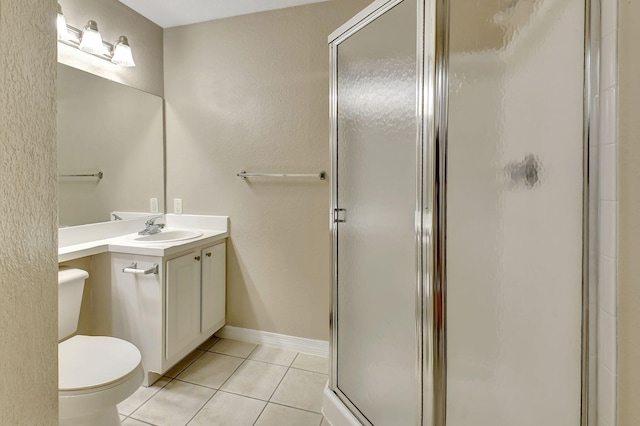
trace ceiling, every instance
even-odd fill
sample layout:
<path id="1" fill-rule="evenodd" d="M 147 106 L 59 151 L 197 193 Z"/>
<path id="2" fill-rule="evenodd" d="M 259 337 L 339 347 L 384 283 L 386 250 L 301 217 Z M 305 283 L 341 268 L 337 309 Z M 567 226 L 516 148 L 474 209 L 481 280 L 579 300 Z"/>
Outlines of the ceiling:
<path id="1" fill-rule="evenodd" d="M 182 0 L 178 1 L 172 0 L 118 0 L 160 26 L 166 28 L 234 16 L 307 4 L 320 2 L 328 0 Z"/>

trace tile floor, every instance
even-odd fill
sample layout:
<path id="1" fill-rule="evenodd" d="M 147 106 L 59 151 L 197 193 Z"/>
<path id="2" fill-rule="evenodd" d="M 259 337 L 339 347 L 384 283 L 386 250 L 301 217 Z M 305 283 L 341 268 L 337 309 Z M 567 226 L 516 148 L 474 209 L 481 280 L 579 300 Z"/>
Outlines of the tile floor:
<path id="1" fill-rule="evenodd" d="M 245 425 L 268 426 L 324 426 L 329 424 L 321 415 L 322 393 L 328 378 L 328 362 L 326 358 L 288 350 L 213 337 L 188 356 L 152 386 L 147 388 L 142 387 L 129 398 L 117 406 L 124 426 L 143 425 L 204 425 L 241 426 Z"/>

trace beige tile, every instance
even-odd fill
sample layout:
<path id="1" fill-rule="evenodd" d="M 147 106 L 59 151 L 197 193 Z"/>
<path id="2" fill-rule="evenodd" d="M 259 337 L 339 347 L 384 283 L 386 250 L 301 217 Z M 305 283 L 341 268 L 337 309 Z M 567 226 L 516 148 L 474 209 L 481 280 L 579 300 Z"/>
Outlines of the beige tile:
<path id="1" fill-rule="evenodd" d="M 177 377 L 177 379 L 192 383 L 210 387 L 218 389 L 234 372 L 242 364 L 243 359 L 235 357 L 213 353 L 206 352 L 181 373 Z"/>
<path id="2" fill-rule="evenodd" d="M 192 363 L 201 356 L 205 352 L 200 350 L 196 350 L 188 355 L 165 374 L 166 377 L 174 378 L 177 376 Z"/>
<path id="3" fill-rule="evenodd" d="M 254 426 L 319 426 L 322 419 L 322 415 L 287 407 L 282 406 L 275 404 L 269 403 L 256 422 Z"/>
<path id="4" fill-rule="evenodd" d="M 134 419 L 135 418 L 127 418 L 126 420 L 122 421 L 122 426 L 148 426 L 151 424 Z"/>
<path id="5" fill-rule="evenodd" d="M 214 336 L 212 336 L 212 337 L 203 343 L 197 348 L 204 351 L 210 350 L 209 349 L 216 343 L 220 340 L 220 339 Z"/>
<path id="6" fill-rule="evenodd" d="M 268 363 L 286 366 L 290 366 L 295 358 L 296 358 L 297 352 L 295 351 L 267 346 L 259 346 L 248 358 L 252 360 L 266 362 Z"/>
<path id="7" fill-rule="evenodd" d="M 246 360 L 222 387 L 221 390 L 242 395 L 265 400 L 269 399 L 287 371 L 286 367 L 254 361 Z"/>
<path id="8" fill-rule="evenodd" d="M 332 426 L 329 421 L 325 418 L 323 416 L 322 422 L 320 426 Z"/>
<path id="9" fill-rule="evenodd" d="M 327 374 L 329 373 L 329 365 L 328 358 L 319 356 L 302 353 L 300 353 L 295 360 L 292 365 L 293 368 L 316 372 L 316 373 Z"/>
<path id="10" fill-rule="evenodd" d="M 327 381 L 328 375 L 294 369 L 289 370 L 273 395 L 270 401 L 277 403 L 320 413 L 322 407 L 323 391 Z"/>
<path id="11" fill-rule="evenodd" d="M 151 386 L 148 387 L 140 386 L 137 391 L 124 401 L 117 405 L 118 412 L 126 416 L 130 415 L 134 411 L 169 383 L 171 379 L 164 377 L 162 377 Z"/>
<path id="12" fill-rule="evenodd" d="M 188 425 L 217 426 L 227 426 L 231 425 L 236 426 L 253 425 L 265 406 L 267 402 L 219 391 L 213 397 L 194 418 Z"/>
<path id="13" fill-rule="evenodd" d="M 185 425 L 211 397 L 216 391 L 208 388 L 174 380 L 168 384 L 130 416 L 134 418 L 160 426 L 165 425 L 175 426 L 176 425 Z"/>
<path id="14" fill-rule="evenodd" d="M 245 358 L 250 355 L 253 350 L 258 346 L 258 345 L 249 343 L 225 339 L 221 339 L 209 349 L 209 351 L 217 353 Z"/>

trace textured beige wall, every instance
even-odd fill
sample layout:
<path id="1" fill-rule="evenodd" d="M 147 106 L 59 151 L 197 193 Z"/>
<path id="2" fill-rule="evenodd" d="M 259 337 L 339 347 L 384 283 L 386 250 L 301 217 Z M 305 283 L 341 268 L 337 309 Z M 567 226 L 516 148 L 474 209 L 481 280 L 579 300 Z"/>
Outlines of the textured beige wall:
<path id="1" fill-rule="evenodd" d="M 56 4 L 55 0 L 0 0 L 0 276 L 0 372 L 0 425 L 49 425 L 57 423 L 57 245 L 55 99 L 56 54 L 55 23 Z"/>
<path id="2" fill-rule="evenodd" d="M 314 339 L 329 339 L 330 257 L 328 218 L 330 187 L 327 181 L 305 180 L 257 179 L 246 182 L 235 176 L 240 171 L 312 173 L 330 169 L 328 103 L 329 65 L 327 39 L 329 34 L 368 4 L 368 0 L 338 0 L 219 20 L 165 30 L 165 93 L 167 116 L 167 203 L 171 212 L 174 198 L 183 198 L 185 213 L 230 215 L 231 237 L 228 248 L 228 273 L 227 324 Z"/>
<path id="3" fill-rule="evenodd" d="M 618 276 L 619 280 L 618 311 L 618 413 L 620 426 L 634 426 L 640 424 L 640 336 L 640 155 L 640 121 L 637 117 L 640 113 L 640 51 L 637 44 L 640 39 L 640 3 L 632 0 L 619 0 L 619 176 L 619 257 Z"/>
<path id="4" fill-rule="evenodd" d="M 97 22 L 100 33 L 105 41 L 112 43 L 121 35 L 127 36 L 133 51 L 136 68 L 119 67 L 73 48 L 62 44 L 58 44 L 59 54 L 59 62 L 163 97 L 164 86 L 163 67 L 163 32 L 162 28 L 140 15 L 117 0 L 58 0 L 68 24 L 80 29 L 91 19 Z"/>

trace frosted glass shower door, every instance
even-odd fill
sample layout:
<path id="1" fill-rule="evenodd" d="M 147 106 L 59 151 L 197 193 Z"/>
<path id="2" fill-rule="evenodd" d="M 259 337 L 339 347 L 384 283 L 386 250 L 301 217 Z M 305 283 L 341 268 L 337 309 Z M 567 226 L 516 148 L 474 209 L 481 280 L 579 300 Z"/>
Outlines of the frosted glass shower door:
<path id="1" fill-rule="evenodd" d="M 447 426 L 579 426 L 581 421 L 582 364 L 584 159 L 583 112 L 585 2 L 581 0 L 540 0 L 508 2 L 475 2 L 452 0 L 450 20 L 449 113 L 447 173 Z"/>
<path id="2" fill-rule="evenodd" d="M 417 127 L 416 1 L 399 1 L 391 8 L 334 45 L 334 72 L 335 106 L 334 174 L 337 196 L 337 249 L 333 257 L 337 264 L 337 291 L 334 295 L 334 331 L 337 335 L 334 363 L 336 392 L 361 420 L 377 426 L 416 425 L 419 421 L 420 384 L 417 375 L 418 364 L 416 238 Z"/>

